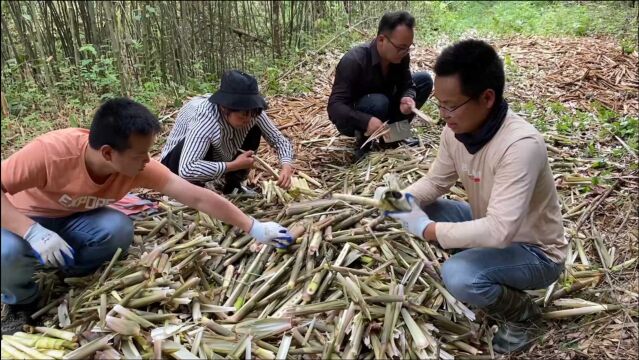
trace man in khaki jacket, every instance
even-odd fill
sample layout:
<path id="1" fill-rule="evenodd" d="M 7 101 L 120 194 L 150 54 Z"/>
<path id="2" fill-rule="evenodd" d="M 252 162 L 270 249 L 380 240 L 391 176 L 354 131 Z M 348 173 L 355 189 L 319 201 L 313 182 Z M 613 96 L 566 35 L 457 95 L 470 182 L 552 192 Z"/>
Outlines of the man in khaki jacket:
<path id="1" fill-rule="evenodd" d="M 408 187 L 404 192 L 413 206 L 413 211 L 387 214 L 401 221 L 408 231 L 427 241 L 436 241 L 445 249 L 461 249 L 443 264 L 442 275 L 446 287 L 458 299 L 481 309 L 501 323 L 493 341 L 494 349 L 502 353 L 521 351 L 532 342 L 540 310 L 523 290 L 543 288 L 554 282 L 562 271 L 567 249 L 559 203 L 543 137 L 534 127 L 509 109 L 503 97 L 505 79 L 503 65 L 494 49 L 485 42 L 477 40 L 464 40 L 445 49 L 436 61 L 434 97 L 446 126 L 442 132 L 439 150 L 427 176 Z M 468 194 L 468 203 L 440 198 L 458 179 Z"/>

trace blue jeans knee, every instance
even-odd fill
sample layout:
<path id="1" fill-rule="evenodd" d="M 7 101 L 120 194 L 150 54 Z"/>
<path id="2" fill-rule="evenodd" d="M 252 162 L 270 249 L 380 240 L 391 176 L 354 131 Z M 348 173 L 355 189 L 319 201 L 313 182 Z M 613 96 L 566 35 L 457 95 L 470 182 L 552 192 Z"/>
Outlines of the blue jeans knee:
<path id="1" fill-rule="evenodd" d="M 81 276 L 89 274 L 111 258 L 119 247 L 125 252 L 133 240 L 133 222 L 124 214 L 116 210 L 106 207 L 85 213 L 77 214 L 65 221 L 64 225 L 59 226 L 58 234 L 70 244 L 75 249 L 75 264 L 63 270 L 69 276 Z M 48 223 L 52 219 L 46 219 Z"/>
<path id="2" fill-rule="evenodd" d="M 104 244 L 105 252 L 110 253 L 109 260 L 119 247 L 125 253 L 133 240 L 134 229 L 133 222 L 129 217 L 118 211 L 109 208 L 100 218 L 100 221 L 96 224 L 103 229 L 109 240 Z"/>
<path id="3" fill-rule="evenodd" d="M 421 108 L 424 104 L 430 95 L 432 91 L 433 87 L 433 80 L 428 72 L 417 72 L 412 74 L 413 83 L 415 84 L 416 90 L 415 102 L 417 108 Z"/>
<path id="4" fill-rule="evenodd" d="M 452 295 L 457 299 L 466 303 L 481 307 L 491 304 L 497 298 L 487 297 L 491 295 L 486 293 L 487 288 L 478 286 L 476 282 L 477 270 L 470 264 L 457 255 L 453 255 L 443 263 L 441 270 L 442 279 L 445 286 Z"/>
<path id="5" fill-rule="evenodd" d="M 359 99 L 355 104 L 354 108 L 357 110 L 378 118 L 383 121 L 387 120 L 388 115 L 389 111 L 389 100 L 387 96 L 383 94 L 377 93 L 371 93 L 373 94 L 368 94 Z"/>
<path id="6" fill-rule="evenodd" d="M 38 289 L 33 279 L 37 261 L 29 244 L 19 236 L 3 228 L 1 232 L 1 282 L 2 302 L 6 304 L 17 304 L 28 303 L 36 299 L 38 293 Z"/>
<path id="7" fill-rule="evenodd" d="M 424 212 L 428 215 L 431 220 L 438 222 L 463 222 L 473 220 L 472 211 L 469 204 L 466 202 L 453 200 L 442 198 L 438 198 L 437 200 L 423 207 Z"/>

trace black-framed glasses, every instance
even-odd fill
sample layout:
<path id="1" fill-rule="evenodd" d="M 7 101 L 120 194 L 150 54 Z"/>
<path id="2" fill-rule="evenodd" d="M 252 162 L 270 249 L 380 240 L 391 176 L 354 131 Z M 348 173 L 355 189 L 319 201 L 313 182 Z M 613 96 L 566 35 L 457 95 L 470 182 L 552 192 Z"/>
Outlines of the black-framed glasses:
<path id="1" fill-rule="evenodd" d="M 402 47 L 398 46 L 386 35 L 384 35 L 391 45 L 401 54 L 406 54 L 414 50 L 415 49 L 415 45 L 414 43 L 412 44 L 408 47 Z"/>
<path id="2" fill-rule="evenodd" d="M 440 103 L 436 101 L 433 99 L 437 99 L 435 97 L 431 97 L 429 100 L 436 106 L 437 106 L 440 111 L 445 111 L 448 113 L 452 113 L 466 104 L 472 100 L 473 100 L 473 97 L 468 98 L 468 99 L 459 105 L 449 108 L 443 106 L 439 104 Z"/>

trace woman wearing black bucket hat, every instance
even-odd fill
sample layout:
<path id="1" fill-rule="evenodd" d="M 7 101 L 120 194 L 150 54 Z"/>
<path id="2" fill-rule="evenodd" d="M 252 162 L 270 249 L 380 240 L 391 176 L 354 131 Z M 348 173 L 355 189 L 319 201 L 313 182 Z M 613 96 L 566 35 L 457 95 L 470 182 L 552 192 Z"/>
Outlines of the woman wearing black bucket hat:
<path id="1" fill-rule="evenodd" d="M 253 154 L 257 151 L 262 135 L 276 150 L 282 166 L 277 184 L 284 188 L 290 187 L 292 173 L 293 149 L 291 143 L 277 128 L 268 117 L 265 112 L 267 104 L 259 92 L 257 82 L 252 76 L 237 70 L 224 72 L 219 90 L 212 95 L 208 94 L 194 98 L 185 105 L 178 114 L 177 120 L 162 151 L 162 163 L 175 173 L 189 181 L 202 184 L 208 181 L 220 179 L 224 175 L 223 193 L 232 193 L 235 189 L 246 190 L 240 184 L 247 176 L 254 163 Z"/>

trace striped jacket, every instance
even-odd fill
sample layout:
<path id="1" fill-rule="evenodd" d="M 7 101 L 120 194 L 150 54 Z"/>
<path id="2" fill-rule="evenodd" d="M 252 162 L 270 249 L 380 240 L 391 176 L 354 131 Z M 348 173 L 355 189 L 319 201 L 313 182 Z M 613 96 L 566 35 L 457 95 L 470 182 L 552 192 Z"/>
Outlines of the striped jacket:
<path id="1" fill-rule="evenodd" d="M 290 141 L 279 131 L 268 117 L 265 112 L 261 112 L 256 118 L 252 119 L 248 126 L 240 129 L 235 129 L 223 119 L 217 105 L 207 101 L 211 94 L 206 94 L 192 99 L 179 111 L 176 122 L 162 151 L 161 158 L 164 159 L 179 142 L 185 139 L 179 166 L 179 175 L 183 178 L 190 181 L 209 181 L 218 178 L 226 172 L 226 162 L 232 161 L 237 151 L 243 143 L 246 136 L 251 128 L 256 125 L 259 127 L 266 141 L 275 148 L 282 165 L 292 163 L 294 156 L 294 152 Z M 211 147 L 215 161 L 209 161 L 203 160 Z"/>

